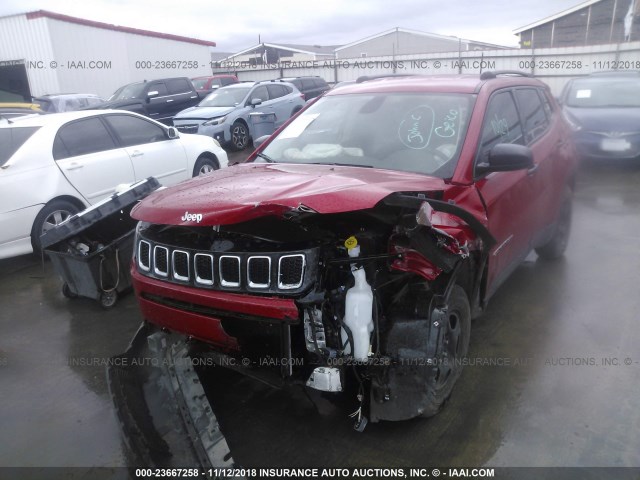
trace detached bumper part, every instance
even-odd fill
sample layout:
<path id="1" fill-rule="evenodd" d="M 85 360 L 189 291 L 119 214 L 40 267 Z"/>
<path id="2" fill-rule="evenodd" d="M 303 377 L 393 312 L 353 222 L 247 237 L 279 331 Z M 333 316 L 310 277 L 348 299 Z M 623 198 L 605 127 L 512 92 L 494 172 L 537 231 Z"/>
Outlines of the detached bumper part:
<path id="1" fill-rule="evenodd" d="M 206 469 L 235 467 L 229 448 L 192 364 L 186 343 L 173 336 L 160 332 L 152 333 L 147 325 L 143 325 L 138 331 L 127 351 L 123 354 L 112 358 L 107 369 L 109 388 L 126 442 L 138 465 L 150 468 L 178 468 L 190 465 Z"/>

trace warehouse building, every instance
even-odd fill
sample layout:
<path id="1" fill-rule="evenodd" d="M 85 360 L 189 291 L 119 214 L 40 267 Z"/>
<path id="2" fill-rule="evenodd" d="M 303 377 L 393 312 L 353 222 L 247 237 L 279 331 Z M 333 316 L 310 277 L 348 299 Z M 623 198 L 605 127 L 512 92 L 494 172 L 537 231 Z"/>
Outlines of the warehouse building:
<path id="1" fill-rule="evenodd" d="M 582 46 L 628 42 L 640 40 L 640 0 L 589 0 L 557 14 L 543 19 L 515 30 L 514 34 L 519 35 L 521 48 L 541 48 Z"/>
<path id="2" fill-rule="evenodd" d="M 212 70 L 210 52 L 216 44 L 210 41 L 113 25 L 41 10 L 28 13 L 0 17 L 0 101 L 16 101 L 29 100 L 31 96 L 58 93 L 94 93 L 106 98 L 122 85 L 133 82 L 176 75 L 177 70 L 190 77 L 210 74 Z"/>
<path id="3" fill-rule="evenodd" d="M 359 40 L 337 48 L 335 52 L 338 59 L 375 57 L 382 56 L 448 52 L 503 49 L 508 47 L 454 37 L 396 27 L 392 29 Z"/>

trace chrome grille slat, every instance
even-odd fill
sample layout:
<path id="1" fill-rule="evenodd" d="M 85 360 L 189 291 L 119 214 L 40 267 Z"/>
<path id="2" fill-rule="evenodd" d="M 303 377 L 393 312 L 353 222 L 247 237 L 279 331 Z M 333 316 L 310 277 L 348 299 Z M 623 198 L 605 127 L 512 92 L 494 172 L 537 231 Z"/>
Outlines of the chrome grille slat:
<path id="1" fill-rule="evenodd" d="M 223 255 L 219 259 L 219 265 L 218 269 L 220 280 L 220 284 L 225 287 L 239 287 L 241 282 L 241 260 L 239 256 Z"/>
<path id="2" fill-rule="evenodd" d="M 162 277 L 168 277 L 168 264 L 169 252 L 168 248 L 156 245 L 154 248 L 154 273 Z"/>
<path id="3" fill-rule="evenodd" d="M 189 261 L 189 253 L 185 251 L 181 250 L 173 250 L 172 255 L 172 266 L 173 278 L 180 281 L 189 281 L 190 274 Z"/>
<path id="4" fill-rule="evenodd" d="M 210 254 L 196 253 L 194 256 L 194 261 L 195 281 L 196 283 L 209 286 L 214 284 L 214 257 Z"/>
<path id="5" fill-rule="evenodd" d="M 271 258 L 267 256 L 250 256 L 247 261 L 247 283 L 250 288 L 267 288 L 270 286 L 271 270 Z"/>
<path id="6" fill-rule="evenodd" d="M 304 278 L 305 262 L 305 256 L 302 254 L 295 254 L 291 255 L 284 255 L 280 257 L 278 265 L 278 288 L 284 290 L 295 289 L 301 286 Z"/>
<path id="7" fill-rule="evenodd" d="M 139 242 L 138 249 L 138 264 L 141 269 L 146 272 L 150 271 L 151 263 L 151 246 L 149 242 L 143 240 Z"/>

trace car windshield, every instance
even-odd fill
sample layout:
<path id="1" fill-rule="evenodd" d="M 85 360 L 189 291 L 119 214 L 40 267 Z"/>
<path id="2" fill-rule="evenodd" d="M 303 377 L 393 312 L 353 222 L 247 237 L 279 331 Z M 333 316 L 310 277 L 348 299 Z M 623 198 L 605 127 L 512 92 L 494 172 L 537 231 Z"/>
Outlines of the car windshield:
<path id="1" fill-rule="evenodd" d="M 199 104 L 200 107 L 234 107 L 240 104 L 248 94 L 250 87 L 244 88 L 220 88 L 205 97 Z"/>
<path id="2" fill-rule="evenodd" d="M 571 86 L 566 99 L 566 105 L 570 107 L 640 107 L 640 78 L 612 78 L 608 78 L 576 80 Z"/>
<path id="3" fill-rule="evenodd" d="M 444 178 L 452 177 L 464 139 L 474 99 L 474 95 L 462 94 L 411 93 L 386 93 L 382 94 L 361 94 L 328 96 L 319 100 L 284 129 L 263 151 L 263 159 L 276 162 L 362 166 L 421 173 Z"/>
<path id="4" fill-rule="evenodd" d="M 110 99 L 112 101 L 117 100 L 121 100 L 133 98 L 138 98 L 141 94 L 144 88 L 145 83 L 135 83 L 123 87 L 115 92 Z"/>

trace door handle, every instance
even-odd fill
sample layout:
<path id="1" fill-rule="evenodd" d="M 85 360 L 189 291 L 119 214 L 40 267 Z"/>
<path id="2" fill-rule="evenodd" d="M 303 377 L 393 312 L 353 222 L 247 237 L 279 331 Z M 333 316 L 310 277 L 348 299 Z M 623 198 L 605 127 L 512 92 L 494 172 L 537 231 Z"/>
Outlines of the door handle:
<path id="1" fill-rule="evenodd" d="M 539 168 L 539 164 L 534 165 L 534 166 L 527 170 L 527 175 L 530 176 L 535 175 Z"/>
<path id="2" fill-rule="evenodd" d="M 168 103 L 175 101 L 172 99 L 169 99 L 165 102 Z"/>
<path id="3" fill-rule="evenodd" d="M 131 154 L 131 157 L 138 157 L 144 155 L 144 153 L 140 151 L 136 150 Z"/>
<path id="4" fill-rule="evenodd" d="M 84 165 L 73 162 L 75 163 L 70 164 L 70 166 L 65 169 L 68 171 L 79 169 L 84 167 L 82 166 Z"/>

